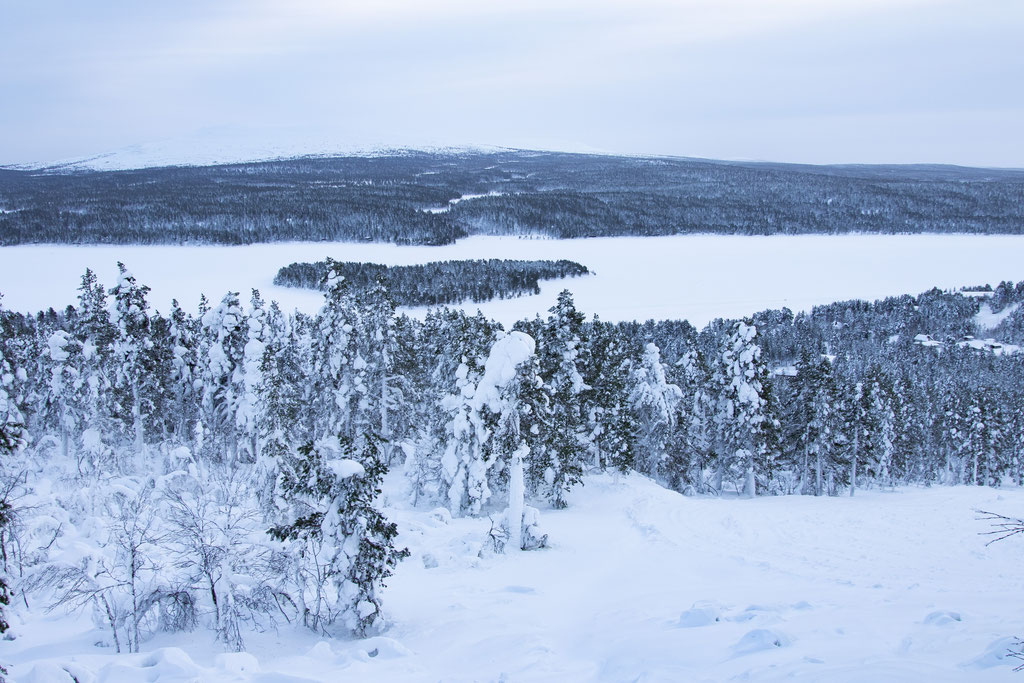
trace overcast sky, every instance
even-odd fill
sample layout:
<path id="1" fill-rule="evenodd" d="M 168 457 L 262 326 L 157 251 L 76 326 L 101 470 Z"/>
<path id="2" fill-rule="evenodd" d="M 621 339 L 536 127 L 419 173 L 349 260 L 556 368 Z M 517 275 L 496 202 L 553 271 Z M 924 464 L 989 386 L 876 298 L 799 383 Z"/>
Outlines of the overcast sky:
<path id="1" fill-rule="evenodd" d="M 540 148 L 809 162 L 940 162 L 993 166 L 1024 166 L 1024 2 L 1017 0 L 551 0 L 496 2 L 489 0 L 275 0 L 176 0 L 170 3 L 129 0 L 0 0 L 0 164 L 45 161 L 88 155 L 136 143 L 192 135 L 197 131 L 249 131 L 265 138 L 314 131 L 341 142 L 407 144 L 488 144 Z"/>

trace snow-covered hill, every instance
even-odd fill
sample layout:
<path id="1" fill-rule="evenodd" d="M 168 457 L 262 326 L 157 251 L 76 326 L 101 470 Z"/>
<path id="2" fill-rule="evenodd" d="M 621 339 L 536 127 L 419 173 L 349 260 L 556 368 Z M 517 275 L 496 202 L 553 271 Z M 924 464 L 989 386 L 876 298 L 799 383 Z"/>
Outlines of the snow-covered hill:
<path id="1" fill-rule="evenodd" d="M 0 644 L 0 656 L 18 682 L 82 681 L 406 681 L 679 681 L 684 680 L 973 681 L 1008 680 L 1014 660 L 1004 657 L 1013 635 L 1024 635 L 1024 620 L 1018 608 L 1023 582 L 1024 543 L 1012 539 L 986 547 L 975 508 L 1024 516 L 1024 491 L 969 487 L 859 491 L 856 498 L 771 497 L 752 500 L 681 497 L 640 476 L 597 475 L 571 494 L 569 510 L 541 512 L 550 549 L 496 556 L 481 551 L 490 523 L 486 517 L 457 519 L 401 503 L 399 472 L 388 480 L 389 516 L 400 523 L 400 541 L 413 552 L 390 581 L 384 600 L 393 626 L 381 636 L 362 640 L 323 640 L 299 628 L 246 636 L 250 653 L 223 654 L 208 630 L 157 637 L 143 654 L 112 656 L 109 649 L 93 645 L 102 635 L 89 621 L 35 610 L 31 622 L 16 625 L 17 640 Z"/>
<path id="2" fill-rule="evenodd" d="M 306 157 L 359 156 L 367 157 L 400 155 L 412 151 L 450 154 L 499 152 L 505 148 L 474 145 L 448 145 L 431 142 L 385 142 L 339 134 L 290 129 L 254 129 L 230 127 L 215 127 L 176 137 L 136 144 L 99 154 L 55 161 L 50 160 L 16 166 L 23 169 L 67 172 L 93 170 L 110 171 L 175 166 L 202 166 Z"/>

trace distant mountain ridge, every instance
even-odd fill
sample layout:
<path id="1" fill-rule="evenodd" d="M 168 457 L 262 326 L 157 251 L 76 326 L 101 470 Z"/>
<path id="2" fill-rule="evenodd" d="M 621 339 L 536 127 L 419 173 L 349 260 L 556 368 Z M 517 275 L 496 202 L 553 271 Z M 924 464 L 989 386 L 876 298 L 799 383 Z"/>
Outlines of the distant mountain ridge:
<path id="1" fill-rule="evenodd" d="M 394 145 L 368 142 L 340 141 L 335 138 L 314 136 L 280 140 L 265 139 L 259 140 L 229 135 L 225 136 L 189 136 L 136 144 L 103 153 L 61 160 L 2 166 L 9 170 L 43 171 L 52 173 L 71 172 L 136 170 L 167 167 L 195 167 L 315 158 L 399 156 L 410 153 L 455 154 L 507 151 L 507 148 L 476 145 Z"/>

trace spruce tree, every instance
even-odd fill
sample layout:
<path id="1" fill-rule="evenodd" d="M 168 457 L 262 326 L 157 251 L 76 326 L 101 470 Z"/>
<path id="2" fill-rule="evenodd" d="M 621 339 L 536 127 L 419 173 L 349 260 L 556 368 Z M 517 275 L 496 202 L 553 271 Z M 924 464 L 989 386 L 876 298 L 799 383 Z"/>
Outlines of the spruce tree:
<path id="1" fill-rule="evenodd" d="M 587 435 L 585 440 L 591 452 L 590 460 L 596 469 L 612 467 L 624 472 L 635 466 L 634 436 L 636 429 L 636 422 L 630 407 L 629 388 L 634 362 L 625 341 L 617 332 L 615 326 L 599 321 L 596 316 L 591 328 L 591 341 L 590 364 L 584 371 L 584 380 L 592 387 L 587 415 Z"/>
<path id="2" fill-rule="evenodd" d="M 119 261 L 118 266 L 120 272 L 118 284 L 110 291 L 115 300 L 113 323 L 115 331 L 111 352 L 111 365 L 113 369 L 113 386 L 117 409 L 115 414 L 131 437 L 134 453 L 141 454 L 145 448 L 147 423 L 155 413 L 154 396 L 161 392 L 156 383 L 152 353 L 153 346 L 146 297 L 150 287 L 138 284 L 134 276 Z"/>
<path id="3" fill-rule="evenodd" d="M 631 379 L 630 400 L 637 429 L 635 436 L 636 469 L 650 476 L 659 477 L 663 476 L 674 477 L 666 470 L 669 446 L 676 438 L 675 430 L 679 404 L 682 399 L 682 392 L 678 386 L 669 383 L 666 378 L 665 368 L 661 361 L 660 350 L 654 343 L 648 343 Z"/>
<path id="4" fill-rule="evenodd" d="M 365 438 L 357 451 L 351 438 L 342 437 L 306 443 L 282 464 L 280 487 L 282 499 L 288 510 L 288 521 L 269 529 L 271 537 L 289 544 L 297 569 L 297 579 L 306 627 L 328 634 L 338 621 L 351 633 L 361 637 L 380 630 L 385 625 L 378 591 L 397 563 L 408 555 L 408 550 L 393 547 L 398 528 L 375 507 L 386 465 L 380 460 L 380 450 L 372 437 Z"/>
<path id="5" fill-rule="evenodd" d="M 529 474 L 533 490 L 542 492 L 556 509 L 566 507 L 565 495 L 571 487 L 581 480 L 588 449 L 586 441 L 586 418 L 592 388 L 586 384 L 580 370 L 588 364 L 588 358 L 584 357 L 584 315 L 576 310 L 570 291 L 564 290 L 560 294 L 541 330 L 542 337 L 539 346 L 541 378 L 551 392 L 550 413 L 545 420 L 549 426 L 544 450 L 532 456 Z"/>
<path id="6" fill-rule="evenodd" d="M 721 348 L 715 366 L 713 380 L 717 390 L 717 407 L 715 417 L 719 459 L 717 488 L 721 492 L 723 480 L 727 475 L 735 481 L 743 481 L 744 495 L 756 496 L 756 476 L 767 472 L 771 465 L 766 436 L 766 404 L 763 394 L 767 376 L 767 367 L 761 357 L 760 347 L 755 342 L 757 328 L 746 322 L 738 322 Z"/>

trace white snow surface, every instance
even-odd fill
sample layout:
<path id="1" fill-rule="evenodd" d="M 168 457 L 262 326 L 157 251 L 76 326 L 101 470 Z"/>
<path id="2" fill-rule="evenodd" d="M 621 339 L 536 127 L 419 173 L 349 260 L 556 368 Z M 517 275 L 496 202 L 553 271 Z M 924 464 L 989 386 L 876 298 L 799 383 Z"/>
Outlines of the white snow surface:
<path id="1" fill-rule="evenodd" d="M 472 313 L 478 309 L 505 324 L 549 310 L 564 287 L 572 290 L 578 309 L 609 321 L 683 318 L 700 327 L 716 317 L 741 317 L 768 308 L 788 307 L 796 311 L 839 300 L 919 293 L 933 287 L 957 288 L 968 282 L 1024 281 L 1024 236 L 918 235 L 771 236 L 767 237 L 693 235 L 662 237 L 635 237 L 558 240 L 479 236 L 442 247 L 317 242 L 263 244 L 247 246 L 69 246 L 41 245 L 0 247 L 0 289 L 6 309 L 31 312 L 76 303 L 82 272 L 90 266 L 109 287 L 117 282 L 117 261 L 124 261 L 141 283 L 152 287 L 149 299 L 155 308 L 166 314 L 175 296 L 184 308 L 196 311 L 201 292 L 215 303 L 228 291 L 239 291 L 246 300 L 250 288 L 258 288 L 266 300 L 277 300 L 287 312 L 296 308 L 313 314 L 324 302 L 320 292 L 272 286 L 273 278 L 281 267 L 296 261 L 317 261 L 329 256 L 339 260 L 405 265 L 443 260 L 481 258 L 536 259 L 570 259 L 588 266 L 596 275 L 542 282 L 540 295 L 461 306 Z"/>
<path id="2" fill-rule="evenodd" d="M 981 305 L 979 311 L 974 317 L 974 321 L 980 330 L 985 331 L 991 330 L 997 327 L 1014 313 L 1019 308 L 1020 302 L 1006 306 L 997 313 L 992 311 L 990 304 L 986 303 Z"/>
<path id="3" fill-rule="evenodd" d="M 383 596 L 391 626 L 380 636 L 360 640 L 326 639 L 296 627 L 246 635 L 248 653 L 224 654 L 208 630 L 157 636 L 138 655 L 118 655 L 95 645 L 101 634 L 89 620 L 36 609 L 27 623 L 15 604 L 14 641 L 0 641 L 0 657 L 16 681 L 67 682 L 69 671 L 80 681 L 298 682 L 303 681 L 700 681 L 793 679 L 823 681 L 1012 681 L 1015 660 L 1004 657 L 1014 635 L 1024 635 L 1024 616 L 1019 608 L 1023 585 L 1024 542 L 1013 538 L 985 547 L 987 524 L 976 519 L 976 508 L 1024 517 L 1024 490 L 971 487 L 859 490 L 856 497 L 686 498 L 637 475 L 591 475 L 569 496 L 570 508 L 543 512 L 552 547 L 536 552 L 478 555 L 491 522 L 487 517 L 450 519 L 398 502 L 401 474 L 393 471 L 386 482 L 387 514 L 400 525 L 399 542 L 413 553 L 398 568 Z"/>

